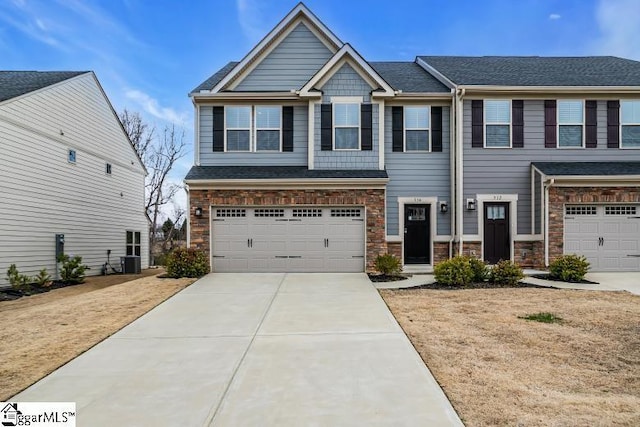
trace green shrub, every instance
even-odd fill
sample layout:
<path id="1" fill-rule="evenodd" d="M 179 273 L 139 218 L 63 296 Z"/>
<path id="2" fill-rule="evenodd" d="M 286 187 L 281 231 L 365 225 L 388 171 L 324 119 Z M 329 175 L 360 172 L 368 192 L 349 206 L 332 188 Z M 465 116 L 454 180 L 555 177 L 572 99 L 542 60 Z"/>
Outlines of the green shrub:
<path id="1" fill-rule="evenodd" d="M 69 255 L 64 254 L 59 257 L 58 262 L 62 263 L 60 270 L 60 277 L 63 282 L 71 284 L 79 284 L 84 282 L 85 272 L 89 267 L 82 264 L 82 257 L 76 256 L 70 259 Z"/>
<path id="2" fill-rule="evenodd" d="M 32 281 L 30 277 L 24 274 L 20 274 L 15 264 L 11 264 L 7 271 L 7 279 L 13 288 L 18 289 L 16 290 L 21 290 L 27 287 Z"/>
<path id="3" fill-rule="evenodd" d="M 567 282 L 577 282 L 583 280 L 589 269 L 590 265 L 584 256 L 574 255 L 564 255 L 559 257 L 550 264 L 550 274 L 553 278 Z"/>
<path id="4" fill-rule="evenodd" d="M 488 279 L 489 275 L 489 270 L 486 264 L 483 260 L 473 257 L 468 257 L 469 263 L 473 272 L 473 283 L 479 283 L 483 282 Z"/>
<path id="5" fill-rule="evenodd" d="M 518 283 L 524 276 L 521 267 L 517 264 L 509 260 L 502 260 L 491 268 L 490 277 L 491 282 L 504 285 L 513 285 Z"/>
<path id="6" fill-rule="evenodd" d="M 174 278 L 188 277 L 191 278 L 201 277 L 209 272 L 209 264 L 206 255 L 201 250 L 182 248 L 177 248 L 168 255 L 166 262 L 166 267 L 167 275 Z"/>
<path id="7" fill-rule="evenodd" d="M 34 276 L 33 281 L 40 287 L 45 287 L 50 285 L 51 283 L 51 277 L 47 272 L 46 268 L 44 268 L 39 271 L 38 275 Z"/>
<path id="8" fill-rule="evenodd" d="M 545 323 L 561 323 L 563 319 L 555 314 L 547 312 L 541 312 L 537 313 L 531 314 L 524 316 L 519 316 L 519 318 L 527 320 L 535 321 Z"/>
<path id="9" fill-rule="evenodd" d="M 446 285 L 459 286 L 464 286 L 473 282 L 474 278 L 474 271 L 468 257 L 460 256 L 455 257 L 441 262 L 435 265 L 434 270 L 435 279 L 438 283 Z"/>
<path id="10" fill-rule="evenodd" d="M 382 255 L 378 255 L 375 260 L 375 269 L 382 274 L 387 275 L 396 275 L 400 273 L 402 269 L 400 260 L 395 256 L 389 253 Z"/>
<path id="11" fill-rule="evenodd" d="M 165 253 L 162 253 L 155 256 L 154 257 L 154 265 L 159 266 L 166 266 L 167 259 L 169 254 Z"/>

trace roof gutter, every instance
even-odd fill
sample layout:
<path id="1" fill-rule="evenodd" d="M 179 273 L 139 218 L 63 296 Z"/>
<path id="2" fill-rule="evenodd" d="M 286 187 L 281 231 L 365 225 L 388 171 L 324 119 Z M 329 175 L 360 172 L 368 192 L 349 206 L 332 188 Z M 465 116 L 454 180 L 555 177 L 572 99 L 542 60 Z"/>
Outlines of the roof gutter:
<path id="1" fill-rule="evenodd" d="M 384 188 L 390 179 L 388 178 L 295 178 L 286 179 L 187 179 L 183 182 L 188 185 L 191 190 L 198 189 L 210 189 L 214 187 L 218 189 L 255 188 L 267 188 L 272 187 L 281 189 L 296 188 L 343 188 L 348 189 L 365 188 L 369 189 Z"/>
<path id="2" fill-rule="evenodd" d="M 636 86 L 517 86 L 495 85 L 460 85 L 459 88 L 466 89 L 468 93 L 491 92 L 497 92 L 510 93 L 514 92 L 521 93 L 538 93 L 542 92 L 561 93 L 600 93 L 604 94 L 621 93 L 637 94 L 640 93 L 640 88 Z"/>
<path id="3" fill-rule="evenodd" d="M 190 96 L 194 103 L 209 100 L 221 101 L 228 100 L 253 100 L 257 99 L 288 100 L 300 100 L 300 96 L 293 90 L 286 92 L 226 92 L 212 93 L 208 92 L 204 93 L 191 93 Z"/>

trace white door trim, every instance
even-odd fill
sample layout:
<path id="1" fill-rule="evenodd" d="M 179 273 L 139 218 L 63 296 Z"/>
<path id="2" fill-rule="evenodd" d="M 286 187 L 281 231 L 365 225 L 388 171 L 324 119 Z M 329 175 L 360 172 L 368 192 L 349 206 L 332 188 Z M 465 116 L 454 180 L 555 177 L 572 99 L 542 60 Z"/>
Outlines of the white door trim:
<path id="1" fill-rule="evenodd" d="M 509 203 L 510 227 L 509 233 L 510 245 L 510 258 L 513 262 L 514 256 L 514 243 L 517 232 L 517 208 L 518 194 L 476 194 L 478 218 L 478 233 L 481 244 L 481 259 L 484 260 L 484 204 L 493 202 L 494 203 Z"/>
<path id="2" fill-rule="evenodd" d="M 437 211 L 436 207 L 438 201 L 438 197 L 397 197 L 398 204 L 399 234 L 402 243 L 401 248 L 401 256 L 402 264 L 404 265 L 404 228 L 405 205 L 430 205 L 429 213 L 430 217 L 429 223 L 430 231 L 430 265 L 433 265 L 434 247 L 434 241 L 436 234 L 436 217 Z"/>

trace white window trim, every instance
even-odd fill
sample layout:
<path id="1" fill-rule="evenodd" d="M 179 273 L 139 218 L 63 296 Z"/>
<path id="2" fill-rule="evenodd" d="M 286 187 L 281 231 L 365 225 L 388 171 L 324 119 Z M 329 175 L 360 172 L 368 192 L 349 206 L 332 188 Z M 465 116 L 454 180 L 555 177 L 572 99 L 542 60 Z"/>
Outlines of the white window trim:
<path id="1" fill-rule="evenodd" d="M 127 252 L 127 250 L 130 245 L 132 249 L 132 256 L 137 256 L 135 255 L 136 249 L 135 251 L 136 247 L 139 247 L 140 256 L 142 257 L 143 256 L 142 251 L 142 233 L 141 231 L 133 230 L 125 230 L 125 255 Z M 132 233 L 132 243 L 130 244 L 126 242 L 126 236 L 128 232 Z M 135 241 L 136 233 L 138 233 L 140 237 L 140 242 L 136 244 Z"/>
<path id="2" fill-rule="evenodd" d="M 224 123 L 224 151 L 234 153 L 248 153 L 252 152 L 252 140 L 251 136 L 252 134 L 251 124 L 252 122 L 251 118 L 253 114 L 253 110 L 252 106 L 242 105 L 224 105 L 224 118 L 223 116 Z M 228 127 L 226 122 L 227 114 L 227 108 L 240 108 L 243 107 L 249 107 L 250 111 L 250 122 L 248 128 L 244 128 Z M 229 150 L 227 146 L 227 134 L 229 130 L 249 130 L 249 150 Z"/>
<path id="3" fill-rule="evenodd" d="M 582 99 L 563 99 L 559 100 L 556 100 L 556 149 L 584 149 L 586 145 L 585 146 L 586 136 L 585 137 L 586 130 L 585 122 L 586 120 L 586 100 Z M 560 124 L 559 119 L 560 112 L 560 108 L 559 104 L 562 102 L 575 102 L 578 101 L 582 103 L 582 123 L 564 123 Z M 579 147 L 568 147 L 560 145 L 560 141 L 559 132 L 560 126 L 576 126 L 579 125 L 582 127 L 582 145 Z"/>
<path id="4" fill-rule="evenodd" d="M 490 149 L 511 149 L 513 141 L 512 140 L 512 122 L 513 120 L 512 113 L 513 115 L 512 102 L 511 98 L 507 100 L 503 99 L 484 99 L 483 102 L 483 148 Z M 509 106 L 509 122 L 497 123 L 499 122 L 491 123 L 487 123 L 486 114 L 486 110 L 485 106 L 487 101 L 493 101 L 508 102 Z M 497 125 L 501 126 L 508 125 L 509 129 L 509 145 L 504 147 L 500 146 L 487 146 L 486 140 L 487 136 L 487 132 L 486 130 L 488 125 Z"/>
<path id="5" fill-rule="evenodd" d="M 270 105 L 262 104 L 260 105 L 254 105 L 252 109 L 252 113 L 253 117 L 252 123 L 254 128 L 252 134 L 254 143 L 252 144 L 253 152 L 260 153 L 271 153 L 282 152 L 283 138 L 283 121 L 282 106 L 278 105 Z M 279 108 L 280 112 L 280 119 L 278 128 L 258 128 L 257 123 L 257 109 L 263 107 L 274 107 Z M 279 145 L 277 150 L 258 150 L 257 145 L 257 139 L 258 131 L 262 130 L 272 131 L 277 130 L 279 133 Z"/>
<path id="6" fill-rule="evenodd" d="M 418 153 L 429 153 L 432 151 L 432 147 L 431 140 L 432 142 L 431 121 L 431 107 L 428 105 L 408 105 L 403 107 L 403 152 Z M 405 109 L 408 108 L 427 108 L 428 121 L 429 125 L 427 128 L 412 128 L 408 129 L 406 125 L 406 118 Z M 414 131 L 428 131 L 428 145 L 427 150 L 407 150 L 406 144 L 407 140 L 406 135 L 407 130 Z"/>
<path id="7" fill-rule="evenodd" d="M 640 99 L 629 99 L 627 100 L 620 100 L 619 119 L 619 148 L 627 150 L 639 150 L 640 146 L 630 147 L 624 147 L 622 135 L 622 130 L 623 126 L 640 126 L 640 123 L 630 123 L 622 124 L 622 103 L 626 101 L 627 102 L 636 102 L 640 103 Z"/>
<path id="8" fill-rule="evenodd" d="M 361 111 L 362 97 L 332 97 L 331 99 L 333 107 L 332 110 L 332 147 L 333 151 L 361 151 Z M 336 111 L 335 106 L 340 104 L 345 105 L 358 105 L 358 115 L 357 113 L 358 121 L 357 129 L 358 143 L 358 148 L 336 148 L 336 129 L 341 128 L 354 128 L 355 126 L 336 125 L 335 114 Z M 360 102 L 356 102 L 359 98 Z"/>

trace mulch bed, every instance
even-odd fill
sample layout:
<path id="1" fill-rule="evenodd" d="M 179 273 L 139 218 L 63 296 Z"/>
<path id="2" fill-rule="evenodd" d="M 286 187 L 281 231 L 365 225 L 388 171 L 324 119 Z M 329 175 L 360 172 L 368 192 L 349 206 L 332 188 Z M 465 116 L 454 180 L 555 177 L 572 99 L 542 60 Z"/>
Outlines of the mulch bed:
<path id="1" fill-rule="evenodd" d="M 558 278 L 553 277 L 549 274 L 535 274 L 530 276 L 542 280 L 555 281 L 567 283 L 589 284 L 600 284 L 597 282 L 595 282 L 584 279 L 579 281 L 564 281 Z"/>
<path id="2" fill-rule="evenodd" d="M 396 275 L 374 274 L 369 273 L 371 274 L 368 274 L 369 278 L 372 282 L 392 282 L 404 280 L 408 279 L 408 277 L 404 276 Z"/>
<path id="3" fill-rule="evenodd" d="M 0 301 L 10 301 L 18 299 L 24 296 L 30 296 L 47 292 L 56 289 L 64 288 L 70 286 L 74 286 L 82 283 L 70 283 L 59 281 L 53 281 L 50 286 L 45 287 L 41 287 L 37 285 L 33 284 L 27 286 L 20 290 L 12 288 L 8 288 L 0 289 Z"/>
<path id="4" fill-rule="evenodd" d="M 500 284 L 488 282 L 483 282 L 475 283 L 464 286 L 457 286 L 442 284 L 436 282 L 434 283 L 421 285 L 403 289 L 412 290 L 420 289 L 441 290 L 452 290 L 475 289 L 494 289 L 517 288 L 531 288 L 554 289 L 558 289 L 560 288 L 546 286 L 542 286 L 524 282 L 519 282 L 516 284 Z"/>

